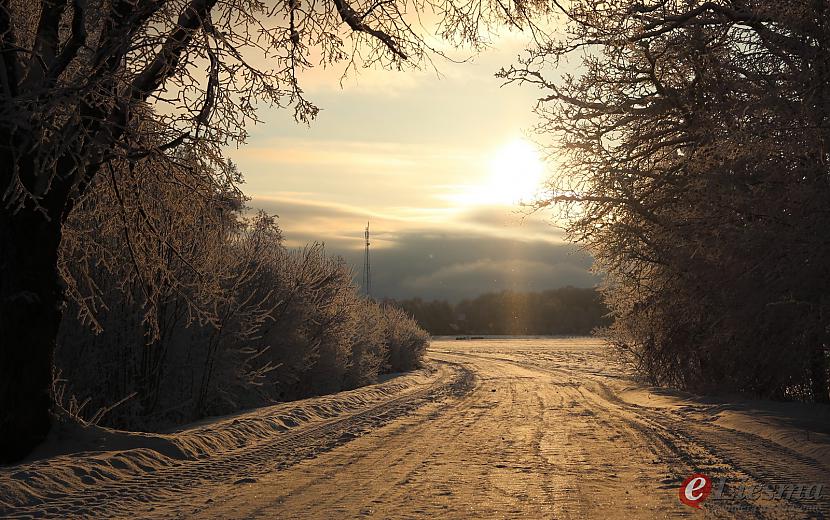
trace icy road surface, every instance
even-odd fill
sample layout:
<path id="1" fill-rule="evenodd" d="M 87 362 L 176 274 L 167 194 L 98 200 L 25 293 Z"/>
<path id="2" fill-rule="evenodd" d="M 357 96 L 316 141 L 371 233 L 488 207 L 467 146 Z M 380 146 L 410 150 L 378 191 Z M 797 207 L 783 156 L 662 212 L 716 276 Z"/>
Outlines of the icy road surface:
<path id="1" fill-rule="evenodd" d="M 51 457 L 0 471 L 0 516 L 86 517 L 307 518 L 603 518 L 819 518 L 830 517 L 830 411 L 825 406 L 704 399 L 645 388 L 632 382 L 594 339 L 514 339 L 504 340 L 433 341 L 428 357 L 430 369 L 364 389 L 267 408 L 144 442 L 149 448 L 125 446 Z M 697 510 L 679 502 L 680 484 L 694 473 L 703 473 L 716 484 L 723 478 L 734 494 L 717 499 L 710 495 Z M 823 485 L 819 498 L 792 487 L 781 497 L 771 496 L 780 486 Z M 174 448 L 152 448 L 155 441 L 168 443 Z"/>

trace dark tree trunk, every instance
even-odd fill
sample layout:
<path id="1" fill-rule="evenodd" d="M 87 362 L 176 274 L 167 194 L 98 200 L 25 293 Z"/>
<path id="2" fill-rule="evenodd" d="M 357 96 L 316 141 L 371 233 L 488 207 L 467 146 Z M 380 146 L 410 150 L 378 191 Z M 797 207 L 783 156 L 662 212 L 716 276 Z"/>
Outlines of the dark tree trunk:
<path id="1" fill-rule="evenodd" d="M 0 207 L 0 404 L 0 463 L 8 464 L 22 459 L 38 444 L 44 440 L 50 429 L 50 392 L 52 381 L 53 355 L 62 312 L 63 288 L 57 269 L 58 251 L 61 235 L 60 219 L 49 219 L 28 204 L 14 215 L 9 209 Z"/>

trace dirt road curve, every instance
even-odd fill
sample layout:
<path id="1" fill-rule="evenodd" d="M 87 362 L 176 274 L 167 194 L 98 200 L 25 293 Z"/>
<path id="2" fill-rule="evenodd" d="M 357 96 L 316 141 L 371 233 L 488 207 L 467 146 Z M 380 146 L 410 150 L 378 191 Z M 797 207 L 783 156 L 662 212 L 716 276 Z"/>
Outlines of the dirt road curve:
<path id="1" fill-rule="evenodd" d="M 430 380 L 358 411 L 290 431 L 269 442 L 221 457 L 184 463 L 128 482 L 92 487 L 79 494 L 29 508 L 28 513 L 43 512 L 46 504 L 52 513 L 97 516 L 232 518 L 669 518 L 679 517 L 808 518 L 830 516 L 830 469 L 826 458 L 788 447 L 786 433 L 767 427 L 755 432 L 721 425 L 723 406 L 675 403 L 652 394 L 653 404 L 641 404 L 626 378 L 589 343 L 560 341 L 542 345 L 467 341 L 434 342 L 429 359 L 438 369 Z M 700 511 L 679 503 L 678 490 L 682 480 L 696 471 L 732 483 L 772 486 L 819 482 L 827 487 L 818 500 L 793 495 L 779 499 L 765 495 L 705 501 Z M 816 433 L 804 446 L 823 443 L 825 438 Z"/>

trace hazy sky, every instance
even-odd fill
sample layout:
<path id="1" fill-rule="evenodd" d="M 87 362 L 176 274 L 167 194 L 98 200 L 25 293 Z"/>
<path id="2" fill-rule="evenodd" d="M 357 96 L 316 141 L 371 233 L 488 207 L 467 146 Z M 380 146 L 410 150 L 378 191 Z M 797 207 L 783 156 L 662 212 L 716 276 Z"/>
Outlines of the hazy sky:
<path id="1" fill-rule="evenodd" d="M 506 288 L 537 290 L 567 285 L 592 286 L 597 281 L 588 271 L 590 260 L 565 243 L 550 214 L 528 215 L 514 202 L 531 196 L 546 173 L 533 147 L 523 136 L 536 120 L 531 111 L 540 92 L 527 87 L 505 86 L 494 75 L 500 66 L 512 63 L 522 48 L 523 35 L 507 35 L 495 47 L 467 63 L 436 62 L 441 77 L 433 70 L 399 72 L 366 70 L 340 84 L 342 68 L 312 71 L 301 80 L 308 98 L 323 109 L 310 127 L 294 123 L 289 110 L 265 109 L 259 113 L 264 123 L 250 129 L 251 136 L 246 147 L 228 151 L 246 176 L 245 192 L 252 197 L 251 206 L 277 214 L 289 245 L 296 246 L 315 241 L 324 241 L 331 252 L 343 256 L 354 266 L 360 282 L 364 226 L 371 221 L 372 245 L 373 297 L 461 298 Z"/>

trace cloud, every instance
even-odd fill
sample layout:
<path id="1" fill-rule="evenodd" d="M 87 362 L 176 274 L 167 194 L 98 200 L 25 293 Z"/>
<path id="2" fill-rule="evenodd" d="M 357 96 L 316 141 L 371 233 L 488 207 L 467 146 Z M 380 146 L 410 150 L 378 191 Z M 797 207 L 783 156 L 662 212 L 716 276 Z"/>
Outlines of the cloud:
<path id="1" fill-rule="evenodd" d="M 305 193 L 294 193 L 271 197 L 255 197 L 249 204 L 255 209 L 260 209 L 280 217 L 279 221 L 289 246 L 300 246 L 312 242 L 324 242 L 336 251 L 353 250 L 363 250 L 363 231 L 367 221 L 371 222 L 373 249 L 388 247 L 400 241 L 400 234 L 409 231 L 438 228 L 451 217 L 454 212 L 439 208 L 392 208 L 388 211 L 367 209 L 362 207 L 322 200 L 314 200 L 314 195 Z"/>
<path id="2" fill-rule="evenodd" d="M 253 197 L 250 205 L 278 215 L 289 246 L 295 247 L 316 241 L 324 242 L 332 253 L 342 255 L 360 274 L 362 266 L 363 230 L 368 219 L 372 232 L 373 294 L 378 297 L 462 298 L 500 289 L 538 290 L 566 285 L 591 286 L 598 280 L 589 273 L 590 258 L 564 241 L 562 230 L 551 224 L 550 213 L 528 215 L 517 208 L 493 205 L 498 201 L 475 195 L 490 181 L 492 155 L 516 139 L 537 120 L 531 111 L 540 93 L 532 88 L 505 87 L 493 74 L 500 66 L 512 62 L 522 45 L 520 34 L 501 35 L 499 49 L 484 53 L 468 63 L 439 63 L 443 77 L 440 81 L 430 69 L 402 74 L 369 70 L 340 89 L 339 70 L 315 70 L 303 77 L 308 96 L 323 109 L 311 126 L 295 125 L 288 111 L 264 107 L 258 115 L 268 124 L 253 128 L 247 147 L 228 151 L 246 177 L 245 191 Z"/>
<path id="3" fill-rule="evenodd" d="M 313 95 L 328 92 L 357 91 L 375 96 L 396 99 L 427 88 L 438 79 L 468 81 L 471 77 L 482 78 L 491 78 L 496 70 L 512 62 L 532 41 L 526 32 L 506 30 L 499 26 L 491 33 L 482 32 L 482 37 L 491 44 L 479 53 L 470 48 L 461 47 L 455 42 L 449 42 L 435 35 L 427 36 L 428 46 L 444 55 L 435 55 L 427 62 L 404 65 L 403 70 L 387 69 L 377 66 L 364 67 L 359 65 L 349 68 L 346 61 L 324 67 L 318 66 L 305 70 L 300 76 L 301 87 Z M 426 12 L 418 16 L 418 24 L 436 29 L 439 22 L 435 13 Z"/>
<path id="4" fill-rule="evenodd" d="M 514 258 L 506 260 L 480 260 L 443 267 L 428 275 L 404 279 L 403 289 L 410 289 L 414 292 L 433 292 L 437 290 L 451 297 L 472 296 L 485 292 L 500 291 L 506 289 L 521 291 L 531 291 L 538 290 L 540 286 L 552 288 L 568 285 L 595 285 L 595 280 L 587 275 L 584 267 L 580 265 L 558 264 L 550 264 L 545 262 Z"/>
<path id="5" fill-rule="evenodd" d="M 478 155 L 462 147 L 429 145 L 421 143 L 405 143 L 340 140 L 322 137 L 315 139 L 274 137 L 261 140 L 232 154 L 233 159 L 246 175 L 246 191 L 256 197 L 284 197 L 284 193 L 308 193 L 307 199 L 322 200 L 368 208 L 374 211 L 390 210 L 394 207 L 407 208 L 452 207 L 441 199 L 445 183 L 466 181 L 480 177 L 484 167 Z"/>
<path id="6" fill-rule="evenodd" d="M 254 198 L 252 206 L 280 216 L 280 223 L 290 247 L 298 247 L 311 242 L 325 242 L 329 252 L 343 257 L 356 273 L 362 273 L 363 257 L 363 230 L 367 220 L 371 220 L 372 293 L 376 297 L 406 298 L 413 297 L 448 299 L 454 301 L 487 292 L 506 290 L 535 291 L 566 286 L 593 287 L 600 279 L 590 272 L 591 258 L 575 246 L 562 241 L 561 231 L 543 221 L 526 220 L 522 226 L 508 226 L 515 214 L 498 215 L 506 208 L 482 208 L 460 213 L 459 223 L 454 223 L 439 212 L 405 216 L 397 212 L 386 214 L 366 211 L 349 205 L 309 200 L 309 194 L 295 193 L 279 198 Z"/>
<path id="7" fill-rule="evenodd" d="M 459 213 L 456 217 L 459 223 L 468 225 L 481 231 L 489 231 L 490 234 L 503 235 L 520 239 L 559 243 L 565 243 L 563 228 L 552 220 L 550 213 L 542 211 L 533 211 L 529 208 L 517 206 L 513 207 L 497 206 L 473 206 Z"/>
<path id="8" fill-rule="evenodd" d="M 250 204 L 254 208 L 278 215 L 289 245 L 297 246 L 316 241 L 322 241 L 338 249 L 363 249 L 363 228 L 370 220 L 374 249 L 389 247 L 408 238 L 410 233 L 419 233 L 423 236 L 449 233 L 460 236 L 465 234 L 490 238 L 501 238 L 516 242 L 536 242 L 558 244 L 564 244 L 563 231 L 552 223 L 547 214 L 539 212 L 530 214 L 518 208 L 499 206 L 475 207 L 428 207 L 392 206 L 384 208 L 365 207 L 322 199 L 319 195 L 303 192 L 287 192 L 272 196 L 255 196 Z"/>
<path id="9" fill-rule="evenodd" d="M 347 163 L 363 170 L 388 172 L 390 168 L 410 167 L 414 159 L 414 153 L 401 144 L 392 143 L 330 140 L 324 143 L 315 140 L 301 139 L 274 138 L 255 146 L 249 146 L 234 155 L 256 162 L 270 164 L 280 164 L 330 166 L 341 166 Z M 326 153 L 320 154 L 321 148 L 325 148 Z"/>
<path id="10" fill-rule="evenodd" d="M 487 292 L 506 290 L 535 291 L 566 286 L 591 287 L 599 283 L 599 278 L 589 272 L 591 261 L 590 257 L 570 244 L 520 240 L 494 236 L 420 231 L 402 233 L 392 246 L 372 252 L 372 292 L 374 296 L 400 298 L 416 297 L 448 299 L 454 301 Z M 345 251 L 344 258 L 360 272 L 363 257 L 357 251 Z"/>

